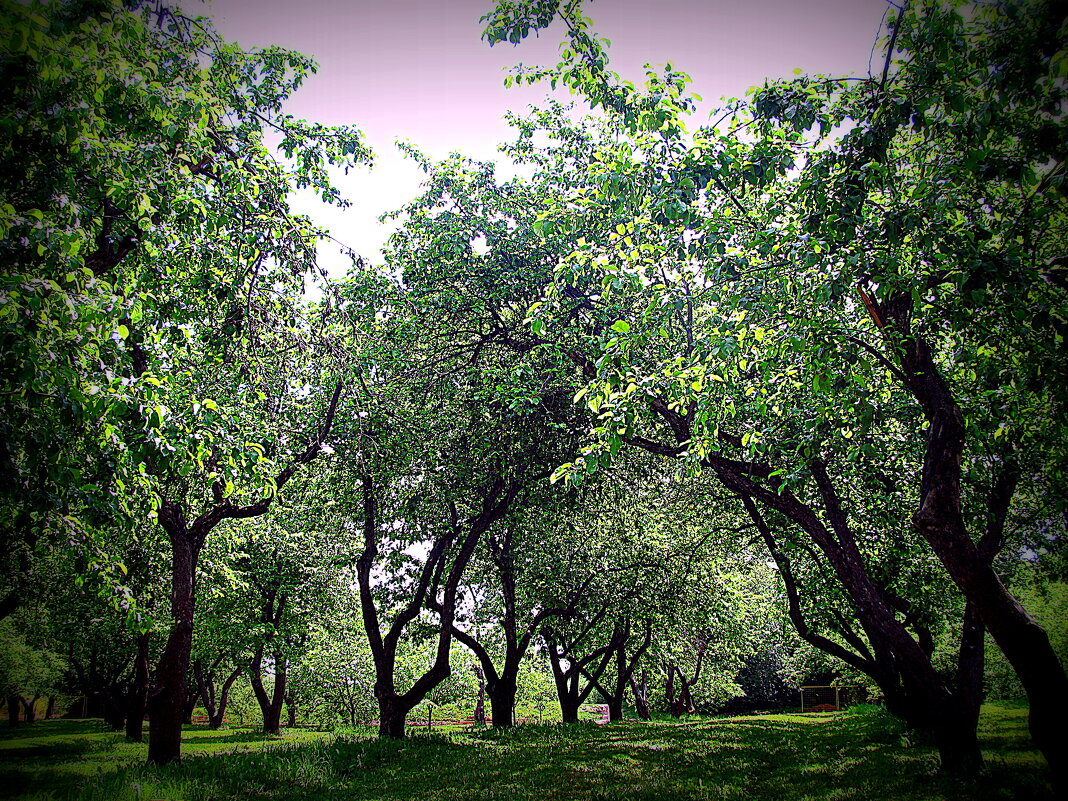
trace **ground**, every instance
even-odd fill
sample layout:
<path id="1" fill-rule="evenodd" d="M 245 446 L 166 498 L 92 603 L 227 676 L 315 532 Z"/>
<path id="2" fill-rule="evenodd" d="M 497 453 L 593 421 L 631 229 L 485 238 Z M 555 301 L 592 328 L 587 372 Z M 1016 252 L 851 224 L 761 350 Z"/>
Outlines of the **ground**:
<path id="1" fill-rule="evenodd" d="M 153 769 L 142 767 L 146 746 L 125 743 L 120 735 L 103 732 L 99 721 L 48 721 L 0 733 L 0 797 L 62 800 L 197 801 L 237 798 L 295 801 L 299 799 L 358 800 L 415 799 L 595 799 L 599 801 L 651 801 L 655 799 L 729 799 L 795 801 L 806 799 L 905 799 L 914 800 L 1052 799 L 1040 757 L 1031 747 L 1026 733 L 1026 708 L 1021 704 L 1002 703 L 984 706 L 981 733 L 987 768 L 979 781 L 963 782 L 939 775 L 931 745 L 917 741 L 877 707 L 839 713 L 754 715 L 745 717 L 638 723 L 525 726 L 508 732 L 456 731 L 393 742 L 378 741 L 365 732 L 288 732 L 281 738 L 266 738 L 248 729 L 212 730 L 189 726 L 184 738 L 182 766 Z"/>

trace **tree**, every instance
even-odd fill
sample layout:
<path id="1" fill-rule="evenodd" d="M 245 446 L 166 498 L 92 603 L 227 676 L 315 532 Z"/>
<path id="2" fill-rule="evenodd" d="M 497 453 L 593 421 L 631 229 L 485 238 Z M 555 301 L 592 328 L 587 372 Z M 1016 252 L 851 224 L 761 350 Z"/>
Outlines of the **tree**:
<path id="1" fill-rule="evenodd" d="M 33 723 L 36 718 L 36 704 L 42 696 L 54 693 L 59 683 L 62 669 L 62 658 L 49 650 L 31 645 L 11 624 L 11 620 L 0 621 L 0 696 L 7 702 L 9 719 L 12 725 L 19 725 L 20 707 L 25 723 Z"/>
<path id="2" fill-rule="evenodd" d="M 859 561 L 823 535 L 799 494 L 806 483 L 825 508 L 836 539 L 852 549 L 849 518 L 872 497 L 843 501 L 855 465 L 872 471 L 882 447 L 898 448 L 912 466 L 913 524 L 1024 678 L 1031 699 L 1032 731 L 1060 785 L 1061 753 L 1054 722 L 1067 698 L 1065 675 L 1043 634 L 1001 584 L 983 547 L 972 540 L 964 478 L 994 474 L 998 441 L 1009 428 L 1025 438 L 1032 470 L 1062 475 L 1064 418 L 1052 400 L 1063 388 L 1064 363 L 1056 344 L 1065 333 L 1053 310 L 1064 306 L 1057 258 L 1064 238 L 1057 80 L 1064 61 L 1052 4 L 990 6 L 966 20 L 953 8 L 917 3 L 891 21 L 883 71 L 863 81 L 801 78 L 762 89 L 725 110 L 732 130 L 747 129 L 746 139 L 707 127 L 686 141 L 679 121 L 692 104 L 682 72 L 651 73 L 648 91 L 641 94 L 606 70 L 603 50 L 572 3 L 503 4 L 488 18 L 490 42 L 518 38 L 559 14 L 569 26 L 569 58 L 556 69 L 524 75 L 558 77 L 610 111 L 631 140 L 599 153 L 584 204 L 619 227 L 585 243 L 559 268 L 543 330 L 573 313 L 569 292 L 598 298 L 602 334 L 586 337 L 592 403 L 605 410 L 598 440 L 573 472 L 602 463 L 622 440 L 713 471 L 732 491 L 751 497 L 806 529 L 835 567 L 857 606 L 911 664 L 909 682 L 920 697 L 940 685 L 877 587 L 854 572 Z M 930 701 L 946 711 L 935 724 L 953 727 L 938 738 L 945 768 L 971 772 L 980 762 L 964 708 L 938 690 Z M 662 423 L 666 439 L 635 431 L 640 408 Z M 544 226 L 562 224 L 565 204 L 544 214 Z M 1006 360 L 1034 379 L 1025 384 L 1004 371 Z M 657 348 L 664 331 L 684 348 Z M 999 460 L 1013 472 L 1013 454 Z"/>
<path id="3" fill-rule="evenodd" d="M 294 348 L 307 343 L 295 310 L 307 271 L 314 266 L 316 229 L 286 208 L 290 188 L 311 188 L 329 202 L 340 198 L 327 181 L 326 165 L 351 166 L 368 158 L 354 130 L 305 124 L 281 113 L 281 104 L 314 66 L 307 58 L 277 49 L 246 53 L 219 40 L 206 21 L 185 16 L 175 8 L 59 3 L 41 8 L 5 7 L 14 46 L 5 64 L 9 99 L 23 123 L 18 148 L 12 146 L 3 223 L 6 260 L 15 267 L 5 275 L 4 355 L 21 365 L 3 396 L 18 420 L 42 413 L 46 421 L 74 419 L 47 432 L 87 431 L 99 454 L 113 463 L 108 491 L 83 491 L 88 500 L 134 516 L 153 510 L 172 544 L 174 626 L 155 675 L 149 760 L 176 761 L 193 617 L 192 577 L 206 537 L 221 521 L 261 515 L 298 467 L 314 458 L 328 433 L 340 387 L 324 386 L 317 375 L 299 395 L 289 388 Z M 54 475 L 56 486 L 82 488 L 81 469 L 56 442 L 39 450 L 41 464 L 30 462 L 30 441 L 16 437 L 14 463 L 31 481 L 36 471 Z M 319 420 L 303 437 L 279 426 L 297 406 L 303 420 Z M 266 129 L 279 136 L 277 160 L 262 142 Z M 59 503 L 60 514 L 81 499 L 76 495 Z"/>

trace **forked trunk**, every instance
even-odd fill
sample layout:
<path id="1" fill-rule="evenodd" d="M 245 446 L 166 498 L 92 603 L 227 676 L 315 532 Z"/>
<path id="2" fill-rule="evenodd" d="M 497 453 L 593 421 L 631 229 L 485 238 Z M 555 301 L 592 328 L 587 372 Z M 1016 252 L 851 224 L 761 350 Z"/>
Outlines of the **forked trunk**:
<path id="1" fill-rule="evenodd" d="M 34 694 L 29 700 L 19 695 L 19 700 L 22 705 L 24 713 L 24 719 L 26 723 L 33 723 L 36 719 L 36 702 L 40 699 L 40 694 Z"/>
<path id="2" fill-rule="evenodd" d="M 278 735 L 280 731 L 280 725 L 282 709 L 284 703 L 287 674 L 287 658 L 280 652 L 276 652 L 274 656 L 274 672 L 272 693 L 269 697 L 262 682 L 262 651 L 258 649 L 250 667 L 250 680 L 263 717 L 263 734 Z"/>

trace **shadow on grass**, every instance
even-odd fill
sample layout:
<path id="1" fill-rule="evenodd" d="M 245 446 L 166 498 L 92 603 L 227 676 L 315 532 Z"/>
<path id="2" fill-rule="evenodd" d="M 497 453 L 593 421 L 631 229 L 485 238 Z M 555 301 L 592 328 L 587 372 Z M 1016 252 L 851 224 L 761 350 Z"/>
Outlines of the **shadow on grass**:
<path id="1" fill-rule="evenodd" d="M 1020 738 L 1019 713 L 1011 710 L 984 726 L 990 766 L 981 780 L 964 782 L 938 775 L 936 754 L 926 743 L 910 744 L 900 724 L 876 709 L 860 714 L 839 714 L 818 723 L 771 716 L 673 722 L 520 726 L 514 729 L 411 736 L 398 742 L 347 733 L 317 742 L 269 742 L 268 748 L 188 756 L 181 765 L 158 768 L 112 765 L 92 791 L 65 784 L 33 787 L 53 794 L 36 798 L 133 801 L 132 786 L 145 798 L 187 799 L 258 798 L 274 801 L 364 799 L 368 801 L 458 801 L 462 799 L 648 801 L 653 799 L 787 801 L 892 799 L 896 801 L 999 801 L 1003 799 L 1052 800 L 1042 763 Z M 263 742 L 261 733 L 237 730 L 211 739 L 197 731 L 187 742 L 208 745 Z"/>
<path id="2" fill-rule="evenodd" d="M 0 751 L 8 747 L 10 743 L 17 743 L 23 740 L 45 737 L 49 738 L 79 735 L 94 735 L 115 733 L 101 719 L 53 719 L 45 721 L 36 721 L 30 724 L 23 723 L 15 727 L 5 724 L 0 724 Z"/>

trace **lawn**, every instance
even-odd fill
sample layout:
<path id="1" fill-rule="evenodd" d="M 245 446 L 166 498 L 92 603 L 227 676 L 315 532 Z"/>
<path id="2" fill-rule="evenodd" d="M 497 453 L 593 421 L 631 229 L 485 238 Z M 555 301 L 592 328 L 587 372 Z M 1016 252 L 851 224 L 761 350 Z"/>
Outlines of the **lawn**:
<path id="1" fill-rule="evenodd" d="M 363 733 L 287 732 L 283 738 L 266 739 L 247 729 L 214 731 L 190 726 L 184 740 L 185 760 L 181 766 L 153 769 L 142 767 L 146 746 L 128 744 L 93 721 L 50 721 L 0 733 L 0 796 L 33 799 L 105 799 L 205 801 L 209 799 L 456 799 L 589 799 L 631 801 L 662 799 L 768 799 L 791 801 L 806 799 L 1027 799 L 1052 800 L 1039 755 L 1029 746 L 1024 705 L 1000 703 L 985 706 L 980 730 L 988 766 L 980 781 L 964 783 L 938 775 L 932 747 L 908 736 L 898 723 L 876 708 L 816 715 L 786 714 L 641 723 L 524 726 L 508 732 L 477 731 L 415 736 L 400 742 L 380 742 Z"/>

